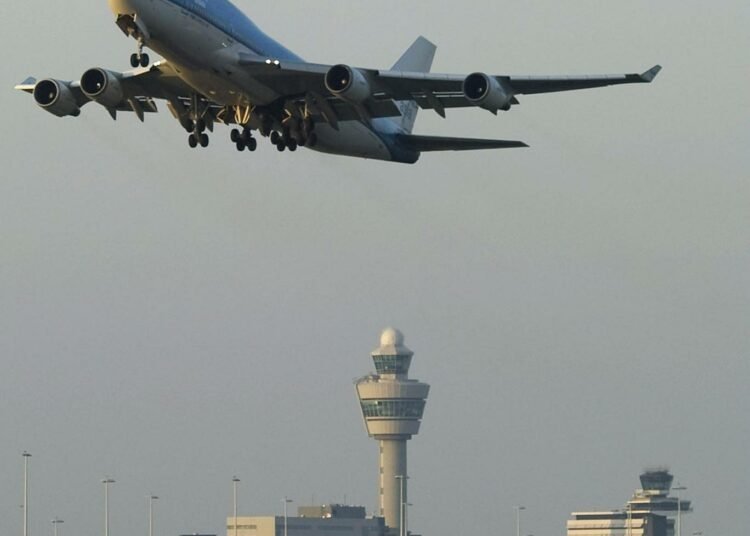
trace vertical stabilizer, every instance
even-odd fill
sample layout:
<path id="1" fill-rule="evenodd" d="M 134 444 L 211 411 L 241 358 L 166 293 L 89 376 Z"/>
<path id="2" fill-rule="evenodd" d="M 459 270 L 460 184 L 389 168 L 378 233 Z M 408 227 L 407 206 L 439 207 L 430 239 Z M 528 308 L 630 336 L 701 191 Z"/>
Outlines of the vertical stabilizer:
<path id="1" fill-rule="evenodd" d="M 430 72 L 436 51 L 436 46 L 425 38 L 420 36 L 392 67 L 392 70 L 397 71 L 420 73 L 425 73 Z M 418 110 L 418 106 L 416 102 L 412 101 L 398 101 L 397 104 L 403 116 L 397 119 L 401 127 L 408 133 L 412 133 Z"/>

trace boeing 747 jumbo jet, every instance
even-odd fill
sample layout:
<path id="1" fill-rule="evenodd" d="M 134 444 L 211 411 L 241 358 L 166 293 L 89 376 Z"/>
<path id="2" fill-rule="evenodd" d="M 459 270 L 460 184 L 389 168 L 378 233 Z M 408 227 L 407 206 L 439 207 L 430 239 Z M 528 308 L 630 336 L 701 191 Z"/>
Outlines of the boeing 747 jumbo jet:
<path id="1" fill-rule="evenodd" d="M 413 135 L 412 131 L 419 108 L 433 111 L 444 118 L 449 108 L 478 107 L 495 114 L 519 104 L 518 95 L 574 90 L 621 84 L 651 82 L 661 69 L 658 65 L 641 74 L 552 77 L 490 75 L 479 72 L 467 75 L 430 74 L 436 46 L 420 36 L 390 70 L 364 69 L 341 64 L 332 66 L 308 63 L 266 35 L 228 0 L 107 0 L 120 30 L 137 41 L 137 51 L 129 58 L 133 71 L 118 72 L 101 68 L 88 69 L 77 82 L 29 78 L 15 88 L 30 93 L 39 106 L 58 117 L 78 116 L 83 106 L 92 101 L 104 107 L 115 120 L 120 112 L 133 112 L 142 122 L 146 114 L 158 111 L 154 99 L 164 100 L 170 111 L 188 133 L 189 147 L 208 147 L 208 131 L 213 132 L 217 124 L 236 125 L 231 131 L 231 139 L 239 151 L 257 149 L 255 133 L 268 138 L 280 152 L 305 147 L 326 153 L 405 163 L 416 163 L 422 152 L 527 147 L 520 141 L 474 139 Z M 146 47 L 166 58 L 151 65 Z"/>

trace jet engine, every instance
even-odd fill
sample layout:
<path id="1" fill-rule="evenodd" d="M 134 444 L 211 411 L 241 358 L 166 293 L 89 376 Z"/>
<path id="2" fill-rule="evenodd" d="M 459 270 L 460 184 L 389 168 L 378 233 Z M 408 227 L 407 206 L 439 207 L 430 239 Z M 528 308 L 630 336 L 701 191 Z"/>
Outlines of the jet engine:
<path id="1" fill-rule="evenodd" d="M 80 115 L 80 108 L 73 93 L 70 88 L 69 83 L 53 79 L 40 80 L 34 87 L 33 92 L 34 99 L 38 105 L 47 111 L 59 117 L 72 116 L 76 116 Z"/>
<path id="2" fill-rule="evenodd" d="M 122 102 L 124 95 L 119 79 L 121 75 L 99 68 L 92 68 L 85 72 L 81 78 L 80 84 L 82 92 L 90 99 L 106 107 L 111 108 L 115 107 Z"/>
<path id="3" fill-rule="evenodd" d="M 467 100 L 476 105 L 494 111 L 500 109 L 505 110 L 509 110 L 512 102 L 513 96 L 502 83 L 495 78 L 483 73 L 475 73 L 468 76 L 463 83 L 463 93 Z"/>
<path id="4" fill-rule="evenodd" d="M 370 85 L 365 75 L 360 71 L 345 65 L 337 65 L 330 68 L 325 77 L 325 85 L 329 92 L 335 96 L 347 101 L 360 104 L 368 100 L 371 96 Z"/>

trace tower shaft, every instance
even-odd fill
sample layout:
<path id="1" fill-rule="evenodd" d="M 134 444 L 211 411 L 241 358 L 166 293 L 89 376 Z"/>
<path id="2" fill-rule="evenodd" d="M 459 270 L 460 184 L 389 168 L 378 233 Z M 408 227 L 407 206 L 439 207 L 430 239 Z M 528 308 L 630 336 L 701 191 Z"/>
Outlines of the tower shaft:
<path id="1" fill-rule="evenodd" d="M 401 513 L 402 503 L 407 503 L 407 481 L 404 477 L 408 476 L 407 467 L 407 443 L 405 439 L 382 439 L 380 443 L 380 515 L 385 518 L 386 525 L 401 532 Z M 396 477 L 404 478 L 403 485 L 404 496 L 401 498 L 402 480 Z"/>

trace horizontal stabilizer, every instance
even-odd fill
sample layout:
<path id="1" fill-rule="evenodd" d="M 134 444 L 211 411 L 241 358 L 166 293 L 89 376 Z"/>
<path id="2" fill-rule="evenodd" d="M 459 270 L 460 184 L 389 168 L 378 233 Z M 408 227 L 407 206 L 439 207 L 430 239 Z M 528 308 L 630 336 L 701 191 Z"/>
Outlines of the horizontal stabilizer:
<path id="1" fill-rule="evenodd" d="M 397 136 L 398 142 L 407 149 L 421 152 L 440 151 L 461 151 L 487 149 L 514 148 L 528 147 L 528 145 L 520 141 L 504 140 L 479 139 L 446 137 L 411 135 L 402 135 Z"/>

